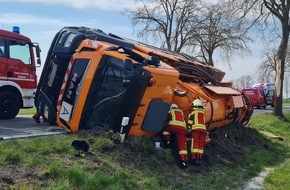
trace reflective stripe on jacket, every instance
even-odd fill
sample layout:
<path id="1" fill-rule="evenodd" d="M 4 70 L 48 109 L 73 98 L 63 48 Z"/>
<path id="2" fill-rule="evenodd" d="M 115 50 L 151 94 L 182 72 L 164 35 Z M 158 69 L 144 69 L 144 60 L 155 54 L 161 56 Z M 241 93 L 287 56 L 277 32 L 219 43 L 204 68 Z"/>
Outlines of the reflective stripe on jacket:
<path id="1" fill-rule="evenodd" d="M 186 128 L 186 123 L 184 119 L 184 115 L 182 111 L 183 110 L 177 109 L 171 109 L 169 112 L 169 113 L 171 117 L 168 123 L 169 125 L 173 125 L 182 127 Z"/>
<path id="2" fill-rule="evenodd" d="M 188 121 L 189 126 L 191 126 L 193 131 L 194 130 L 199 129 L 206 130 L 205 121 L 205 113 L 203 108 L 194 108 L 194 110 L 189 114 Z"/>

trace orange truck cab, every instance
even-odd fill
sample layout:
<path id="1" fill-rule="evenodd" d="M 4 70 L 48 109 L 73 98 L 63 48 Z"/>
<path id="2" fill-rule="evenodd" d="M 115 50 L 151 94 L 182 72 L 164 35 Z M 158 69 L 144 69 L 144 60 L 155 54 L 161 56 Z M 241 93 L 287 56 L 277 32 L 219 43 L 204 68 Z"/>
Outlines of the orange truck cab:
<path id="1" fill-rule="evenodd" d="M 246 89 L 242 89 L 242 92 L 250 98 L 252 102 L 254 108 L 255 107 L 259 109 L 263 108 L 264 109 L 266 108 L 267 104 L 263 90 L 258 89 L 254 88 L 244 88 Z"/>
<path id="2" fill-rule="evenodd" d="M 178 71 L 156 58 L 132 50 L 132 45 L 116 38 L 106 35 L 99 30 L 90 30 L 86 28 L 65 27 L 58 33 L 53 41 L 47 57 L 37 90 L 35 102 L 38 112 L 51 123 L 55 122 L 61 127 L 72 133 L 74 133 L 81 129 L 89 129 L 97 126 L 112 129 L 116 132 L 120 130 L 123 118 L 129 118 L 127 125 L 122 131 L 128 134 L 148 136 L 160 132 L 164 125 L 173 96 L 174 88 L 177 84 L 179 73 Z"/>

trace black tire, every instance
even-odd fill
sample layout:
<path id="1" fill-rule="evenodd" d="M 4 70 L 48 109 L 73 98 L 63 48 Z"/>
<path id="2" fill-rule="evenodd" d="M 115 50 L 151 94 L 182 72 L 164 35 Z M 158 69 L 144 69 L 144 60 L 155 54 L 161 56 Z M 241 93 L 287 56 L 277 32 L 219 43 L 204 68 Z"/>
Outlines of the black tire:
<path id="1" fill-rule="evenodd" d="M 0 93 L 0 119 L 11 119 L 15 118 L 19 111 L 20 107 L 20 102 L 18 96 L 11 92 L 4 92 Z"/>

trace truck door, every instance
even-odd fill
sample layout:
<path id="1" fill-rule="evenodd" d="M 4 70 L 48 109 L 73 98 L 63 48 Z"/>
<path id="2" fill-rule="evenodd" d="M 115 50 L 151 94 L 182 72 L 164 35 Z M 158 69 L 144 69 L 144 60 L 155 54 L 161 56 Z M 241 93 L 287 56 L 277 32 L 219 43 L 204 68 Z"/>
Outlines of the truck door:
<path id="1" fill-rule="evenodd" d="M 35 59 L 31 56 L 32 50 L 31 45 L 28 43 L 24 41 L 16 40 L 8 40 L 8 51 L 9 55 L 8 64 L 8 70 L 7 72 L 8 76 L 8 80 L 9 80 L 13 81 L 19 85 L 23 88 L 36 88 L 36 69 L 34 64 L 33 63 L 33 59 Z"/>
<path id="2" fill-rule="evenodd" d="M 6 48 L 6 42 L 5 44 L 6 40 L 5 39 L 1 39 L 0 37 L 0 80 L 7 80 L 7 57 L 6 50 L 5 46 Z"/>

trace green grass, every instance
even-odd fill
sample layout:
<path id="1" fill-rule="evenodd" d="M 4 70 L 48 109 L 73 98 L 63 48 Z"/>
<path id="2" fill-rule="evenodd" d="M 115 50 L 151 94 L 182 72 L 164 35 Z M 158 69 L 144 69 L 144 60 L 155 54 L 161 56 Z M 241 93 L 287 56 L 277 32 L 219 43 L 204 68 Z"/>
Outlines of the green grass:
<path id="1" fill-rule="evenodd" d="M 271 190 L 289 190 L 290 188 L 290 161 L 289 159 L 284 163 L 282 164 L 278 167 L 265 178 L 265 185 L 266 189 Z"/>
<path id="2" fill-rule="evenodd" d="M 290 105 L 290 99 L 283 99 L 283 105 Z"/>
<path id="3" fill-rule="evenodd" d="M 158 190 L 162 189 L 177 190 L 184 190 L 205 189 L 212 190 L 237 189 L 247 180 L 258 175 L 266 167 L 275 168 L 265 179 L 265 189 L 289 189 L 290 169 L 289 141 L 281 141 L 262 135 L 259 130 L 267 131 L 290 139 L 289 121 L 285 120 L 280 120 L 270 114 L 252 116 L 249 127 L 238 126 L 231 126 L 219 129 L 211 133 L 212 142 L 206 148 L 206 156 L 203 166 L 190 166 L 185 170 L 180 170 L 170 149 L 155 150 L 154 145 L 154 139 L 146 137 L 135 137 L 128 139 L 122 144 L 116 144 L 116 134 L 109 132 L 101 133 L 95 130 L 86 131 L 75 134 L 44 137 L 18 140 L 0 141 L 0 174 L 9 174 L 10 168 L 15 168 L 10 176 L 3 176 L 6 180 L 11 178 L 15 183 L 9 185 L 9 189 L 68 189 L 100 189 L 117 190 L 121 189 L 128 190 L 134 189 L 147 190 Z M 76 139 L 85 139 L 91 144 L 91 153 L 84 158 L 74 156 L 76 152 L 72 147 L 71 142 Z M 290 121 L 290 113 L 285 113 L 286 118 Z M 0 189 L 4 188 L 2 183 L 0 177 Z"/>
<path id="4" fill-rule="evenodd" d="M 267 155 L 275 157 L 280 160 L 279 161 L 276 166 L 273 167 L 274 169 L 265 179 L 264 185 L 266 190 L 283 190 L 290 189 L 290 159 L 289 161 L 290 155 L 290 141 L 289 143 L 290 137 L 290 112 L 284 114 L 287 119 L 280 119 L 271 115 L 272 114 L 255 115 L 251 118 L 250 125 L 252 125 L 258 130 L 270 132 L 276 135 L 286 138 L 286 141 L 282 141 L 270 139 L 268 140 L 274 141 L 277 147 L 279 146 L 286 147 L 286 150 L 282 150 L 275 154 Z M 289 158 L 285 161 L 279 159 L 284 158 Z"/>
<path id="5" fill-rule="evenodd" d="M 32 115 L 36 113 L 36 109 L 34 106 L 33 108 L 25 109 L 20 109 L 19 113 L 17 114 L 22 115 Z"/>

